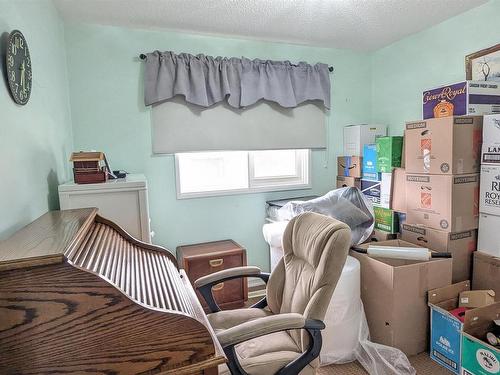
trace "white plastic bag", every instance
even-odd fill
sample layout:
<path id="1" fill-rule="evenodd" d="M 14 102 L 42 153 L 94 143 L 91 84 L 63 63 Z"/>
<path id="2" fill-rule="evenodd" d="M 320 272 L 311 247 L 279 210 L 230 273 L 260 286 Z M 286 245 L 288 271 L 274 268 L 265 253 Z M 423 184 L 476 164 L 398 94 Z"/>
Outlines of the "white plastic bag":
<path id="1" fill-rule="evenodd" d="M 352 236 L 352 245 L 356 245 L 362 243 L 370 236 L 373 231 L 374 223 L 374 212 L 371 202 L 362 194 L 360 190 L 354 187 L 347 187 L 333 190 L 322 196 L 308 201 L 293 201 L 289 202 L 279 209 L 278 214 L 280 220 L 289 220 L 298 215 L 304 212 L 314 212 L 332 217 L 345 223 L 350 227 Z"/>

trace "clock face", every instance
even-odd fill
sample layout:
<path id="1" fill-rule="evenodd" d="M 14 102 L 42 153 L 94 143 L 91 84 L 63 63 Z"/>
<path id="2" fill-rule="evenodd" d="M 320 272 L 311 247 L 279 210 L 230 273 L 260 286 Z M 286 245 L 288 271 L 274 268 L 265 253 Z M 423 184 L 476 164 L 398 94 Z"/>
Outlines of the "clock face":
<path id="1" fill-rule="evenodd" d="M 28 46 L 22 32 L 15 30 L 10 33 L 8 40 L 6 57 L 7 77 L 11 94 L 15 102 L 21 105 L 25 105 L 28 101 L 30 97 L 32 86 L 32 66 Z"/>

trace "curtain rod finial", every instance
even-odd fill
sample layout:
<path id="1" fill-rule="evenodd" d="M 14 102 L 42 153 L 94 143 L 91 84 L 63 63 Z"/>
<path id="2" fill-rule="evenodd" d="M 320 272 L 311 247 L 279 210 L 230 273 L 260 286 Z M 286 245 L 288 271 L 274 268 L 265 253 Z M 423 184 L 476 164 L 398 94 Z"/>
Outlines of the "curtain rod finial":
<path id="1" fill-rule="evenodd" d="M 331 66 L 328 67 L 329 72 L 333 72 L 334 70 L 335 69 Z"/>
<path id="2" fill-rule="evenodd" d="M 147 56 L 144 54 L 140 54 L 139 57 L 141 60 L 146 60 Z"/>

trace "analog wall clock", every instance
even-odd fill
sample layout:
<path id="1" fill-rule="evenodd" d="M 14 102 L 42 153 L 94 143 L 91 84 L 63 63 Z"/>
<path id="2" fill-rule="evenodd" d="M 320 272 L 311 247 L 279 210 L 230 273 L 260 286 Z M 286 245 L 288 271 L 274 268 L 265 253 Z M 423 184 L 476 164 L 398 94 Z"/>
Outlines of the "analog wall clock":
<path id="1" fill-rule="evenodd" d="M 32 68 L 30 55 L 27 43 L 22 33 L 18 30 L 14 30 L 10 34 L 7 41 L 6 62 L 8 83 L 11 94 L 15 102 L 21 105 L 25 105 L 28 101 L 30 97 L 32 86 Z"/>

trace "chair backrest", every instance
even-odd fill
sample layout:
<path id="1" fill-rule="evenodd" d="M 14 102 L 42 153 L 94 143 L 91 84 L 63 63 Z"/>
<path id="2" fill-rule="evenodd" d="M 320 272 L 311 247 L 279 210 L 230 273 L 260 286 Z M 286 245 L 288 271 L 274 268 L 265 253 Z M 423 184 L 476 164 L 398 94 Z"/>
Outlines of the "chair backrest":
<path id="1" fill-rule="evenodd" d="M 323 320 L 335 288 L 345 263 L 350 245 L 351 235 L 349 227 L 345 224 L 335 219 L 315 213 L 308 212 L 297 216 L 288 223 L 283 236 L 283 245 L 284 255 L 272 273 L 267 286 L 267 296 L 268 306 L 274 314 L 293 312 L 303 314 L 305 318 Z M 307 337 L 299 331 L 290 333 L 298 346 L 304 350 L 308 342 Z"/>

